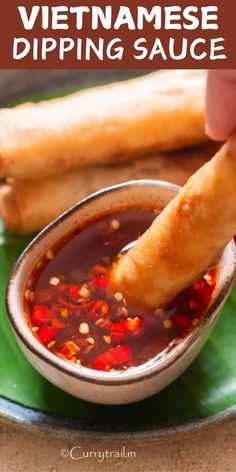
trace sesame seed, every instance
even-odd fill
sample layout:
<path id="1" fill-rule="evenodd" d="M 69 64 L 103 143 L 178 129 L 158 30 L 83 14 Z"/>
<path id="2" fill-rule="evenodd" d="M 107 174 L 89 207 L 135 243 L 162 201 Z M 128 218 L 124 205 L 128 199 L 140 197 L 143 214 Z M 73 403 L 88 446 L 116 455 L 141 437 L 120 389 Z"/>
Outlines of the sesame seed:
<path id="1" fill-rule="evenodd" d="M 49 282 L 49 284 L 53 286 L 57 286 L 60 282 L 60 279 L 56 277 L 52 277 Z"/>
<path id="2" fill-rule="evenodd" d="M 45 255 L 47 259 L 52 260 L 54 256 L 52 250 L 50 249 L 46 251 Z"/>
<path id="3" fill-rule="evenodd" d="M 87 337 L 87 342 L 92 345 L 96 344 L 95 343 L 95 342 L 94 338 L 90 337 L 88 339 Z"/>
<path id="4" fill-rule="evenodd" d="M 33 302 L 34 298 L 34 294 L 31 290 L 27 289 L 24 294 L 25 300 L 28 301 Z"/>
<path id="5" fill-rule="evenodd" d="M 114 219 L 112 221 L 111 219 L 110 225 L 110 229 L 112 230 L 116 230 L 120 228 L 120 222 L 118 220 Z"/>
<path id="6" fill-rule="evenodd" d="M 86 287 L 83 285 L 80 290 L 79 293 L 81 297 L 85 298 L 85 299 L 90 297 L 91 293 L 90 295 L 90 290 Z"/>
<path id="7" fill-rule="evenodd" d="M 210 274 L 205 274 L 204 276 L 204 280 L 206 281 L 208 285 L 212 286 L 214 285 L 214 281 Z"/>
<path id="8" fill-rule="evenodd" d="M 123 299 L 123 294 L 121 292 L 117 292 L 114 294 L 114 298 L 115 298 L 117 302 L 121 302 Z"/>
<path id="9" fill-rule="evenodd" d="M 29 301 L 31 290 L 29 290 L 29 289 L 25 291 L 24 296 L 27 301 Z"/>
<path id="10" fill-rule="evenodd" d="M 111 325 L 112 322 L 108 319 L 100 318 L 95 322 L 95 326 L 102 329 L 108 329 Z"/>
<path id="11" fill-rule="evenodd" d="M 111 337 L 109 336 L 105 336 L 104 334 L 103 338 L 106 344 L 110 344 L 111 342 Z"/>
<path id="12" fill-rule="evenodd" d="M 204 276 L 204 280 L 209 281 L 211 280 L 211 276 L 209 274 L 205 274 Z"/>
<path id="13" fill-rule="evenodd" d="M 81 366 L 81 361 L 82 360 L 78 359 L 77 358 L 76 363 L 78 366 Z"/>
<path id="14" fill-rule="evenodd" d="M 89 332 L 89 325 L 86 323 L 81 323 L 79 327 L 79 332 L 82 334 L 88 334 Z"/>
<path id="15" fill-rule="evenodd" d="M 54 347 L 55 343 L 55 341 L 51 341 L 47 346 L 48 349 L 52 349 Z"/>
<path id="16" fill-rule="evenodd" d="M 173 322 L 169 319 L 165 319 L 163 322 L 163 326 L 165 329 L 169 329 L 173 326 Z"/>
<path id="17" fill-rule="evenodd" d="M 101 318 L 99 319 L 95 322 L 95 326 L 99 327 L 103 327 L 104 323 L 105 320 Z"/>
<path id="18" fill-rule="evenodd" d="M 35 332 L 37 332 L 39 329 L 39 327 L 32 327 L 32 331 Z"/>

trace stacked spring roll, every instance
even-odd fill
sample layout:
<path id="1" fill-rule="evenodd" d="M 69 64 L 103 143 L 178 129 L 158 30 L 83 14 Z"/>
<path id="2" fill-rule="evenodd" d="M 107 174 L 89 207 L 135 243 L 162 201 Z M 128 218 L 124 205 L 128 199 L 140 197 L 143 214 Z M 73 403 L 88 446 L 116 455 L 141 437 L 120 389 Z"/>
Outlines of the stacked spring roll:
<path id="1" fill-rule="evenodd" d="M 16 232 L 25 234 L 37 231 L 82 197 L 99 188 L 133 178 L 151 176 L 141 172 L 137 175 L 136 159 L 150 154 L 173 150 L 202 143 L 207 140 L 204 130 L 205 111 L 204 98 L 206 75 L 205 71 L 164 71 L 152 73 L 140 78 L 83 91 L 62 98 L 36 104 L 28 103 L 9 109 L 0 109 L 0 177 L 5 180 L 0 189 L 0 210 L 7 227 Z M 159 155 L 152 159 L 158 169 L 158 164 L 163 157 Z M 134 163 L 129 168 L 128 160 Z M 121 166 L 116 167 L 119 162 L 124 162 Z"/>
<path id="2" fill-rule="evenodd" d="M 183 185 L 191 174 L 197 170 L 213 153 L 214 146 L 210 144 L 196 149 L 172 153 L 149 156 L 131 162 L 110 166 L 93 166 L 72 171 L 62 176 L 60 175 L 43 179 L 33 180 L 8 179 L 0 188 L 0 213 L 8 229 L 19 234 L 30 234 L 39 230 L 78 201 L 92 193 L 103 188 L 129 180 L 144 179 L 150 179 L 164 180 Z"/>

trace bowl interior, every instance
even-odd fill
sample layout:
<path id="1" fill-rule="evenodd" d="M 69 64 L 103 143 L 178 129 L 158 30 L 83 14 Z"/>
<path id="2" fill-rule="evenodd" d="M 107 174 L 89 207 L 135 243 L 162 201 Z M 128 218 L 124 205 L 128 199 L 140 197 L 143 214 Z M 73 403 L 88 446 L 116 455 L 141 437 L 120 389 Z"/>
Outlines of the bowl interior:
<path id="1" fill-rule="evenodd" d="M 84 367 L 79 368 L 70 363 L 58 358 L 38 342 L 29 329 L 24 311 L 24 295 L 27 281 L 35 265 L 45 252 L 64 236 L 88 221 L 96 215 L 102 215 L 111 213 L 122 208 L 145 206 L 155 208 L 161 211 L 178 193 L 179 187 L 173 184 L 148 180 L 141 180 L 118 185 L 98 192 L 79 203 L 59 217 L 41 232 L 26 249 L 14 267 L 9 283 L 7 293 L 7 307 L 11 323 L 16 334 L 27 347 L 37 355 L 54 365 L 60 367 L 76 376 L 111 381 L 118 378 L 121 383 L 122 379 L 142 377 L 144 373 L 161 370 L 166 365 L 171 363 L 199 336 L 206 325 L 213 322 L 217 315 L 219 306 L 223 303 L 230 289 L 234 277 L 236 261 L 235 250 L 235 245 L 232 241 L 225 250 L 219 264 L 218 282 L 214 292 L 212 302 L 204 318 L 184 341 L 163 358 L 153 359 L 133 369 L 122 372 L 122 376 L 116 372 L 100 372 Z"/>

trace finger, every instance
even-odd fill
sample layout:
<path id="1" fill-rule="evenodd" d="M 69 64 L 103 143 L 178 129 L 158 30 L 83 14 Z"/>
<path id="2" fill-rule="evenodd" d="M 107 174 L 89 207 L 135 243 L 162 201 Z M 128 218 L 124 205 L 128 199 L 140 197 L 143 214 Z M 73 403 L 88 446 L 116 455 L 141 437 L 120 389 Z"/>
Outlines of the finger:
<path id="1" fill-rule="evenodd" d="M 236 70 L 211 70 L 208 74 L 206 108 L 206 131 L 210 138 L 220 141 L 227 140 L 236 128 Z"/>

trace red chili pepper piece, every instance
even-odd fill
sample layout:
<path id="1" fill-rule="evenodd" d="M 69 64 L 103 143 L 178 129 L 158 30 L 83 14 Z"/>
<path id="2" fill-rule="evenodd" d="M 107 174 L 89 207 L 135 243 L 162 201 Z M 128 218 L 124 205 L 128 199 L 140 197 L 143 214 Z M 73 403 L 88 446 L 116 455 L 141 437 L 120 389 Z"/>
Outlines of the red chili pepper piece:
<path id="1" fill-rule="evenodd" d="M 47 327 L 43 327 L 39 329 L 37 333 L 39 337 L 41 342 L 46 345 L 53 341 L 58 331 L 58 328 L 57 328 L 49 326 Z"/>
<path id="2" fill-rule="evenodd" d="M 100 355 L 94 360 L 93 364 L 93 368 L 97 370 L 104 371 L 109 371 L 112 367 L 112 363 L 108 361 L 104 355 Z"/>
<path id="3" fill-rule="evenodd" d="M 32 314 L 32 318 L 31 320 L 33 325 L 39 327 L 44 326 L 48 324 L 50 320 L 50 313 L 48 307 L 45 305 L 35 305 L 33 308 Z"/>
<path id="4" fill-rule="evenodd" d="M 130 346 L 123 344 L 125 345 L 120 345 L 116 347 L 112 348 L 109 349 L 109 357 L 113 365 L 118 365 L 126 362 L 130 362 L 132 359 L 132 355 Z"/>
<path id="5" fill-rule="evenodd" d="M 137 316 L 138 317 L 129 317 L 124 320 L 124 327 L 127 333 L 133 335 L 139 334 L 143 326 L 143 320 L 142 318 Z"/>
<path id="6" fill-rule="evenodd" d="M 89 311 L 89 316 L 93 319 L 97 320 L 97 319 L 106 317 L 108 315 L 109 311 L 109 307 L 108 303 L 103 300 L 99 300 L 94 303 L 92 308 L 90 312 Z"/>
<path id="7" fill-rule="evenodd" d="M 201 300 L 203 310 L 205 311 L 211 300 L 211 297 L 212 291 L 210 286 L 209 289 L 205 289 L 205 291 L 202 291 L 201 295 L 200 293 L 200 302 Z"/>
<path id="8" fill-rule="evenodd" d="M 102 289 L 107 287 L 108 283 L 107 277 L 103 275 L 98 276 L 95 280 L 95 284 L 97 287 Z"/>
<path id="9" fill-rule="evenodd" d="M 175 326 L 176 327 L 180 329 L 188 329 L 191 325 L 191 317 L 190 319 L 187 315 L 179 313 L 175 313 L 175 314 L 171 319 Z"/>
<path id="10" fill-rule="evenodd" d="M 121 322 L 117 323 L 112 323 L 111 332 L 111 336 L 113 340 L 122 341 L 124 340 L 125 334 L 125 327 L 124 322 Z"/>
<path id="11" fill-rule="evenodd" d="M 201 278 L 202 279 L 198 279 L 193 285 L 193 289 L 196 290 L 204 290 L 206 286 L 206 284 L 205 280 Z"/>
<path id="12" fill-rule="evenodd" d="M 79 286 L 75 285 L 71 285 L 68 287 L 70 298 L 74 301 L 78 298 L 80 289 Z"/>
<path id="13" fill-rule="evenodd" d="M 96 358 L 93 363 L 93 368 L 97 370 L 108 370 L 112 367 L 114 366 L 121 365 L 132 360 L 132 355 L 130 347 L 127 345 L 120 345 L 113 348 L 108 349 L 108 350 Z"/>

